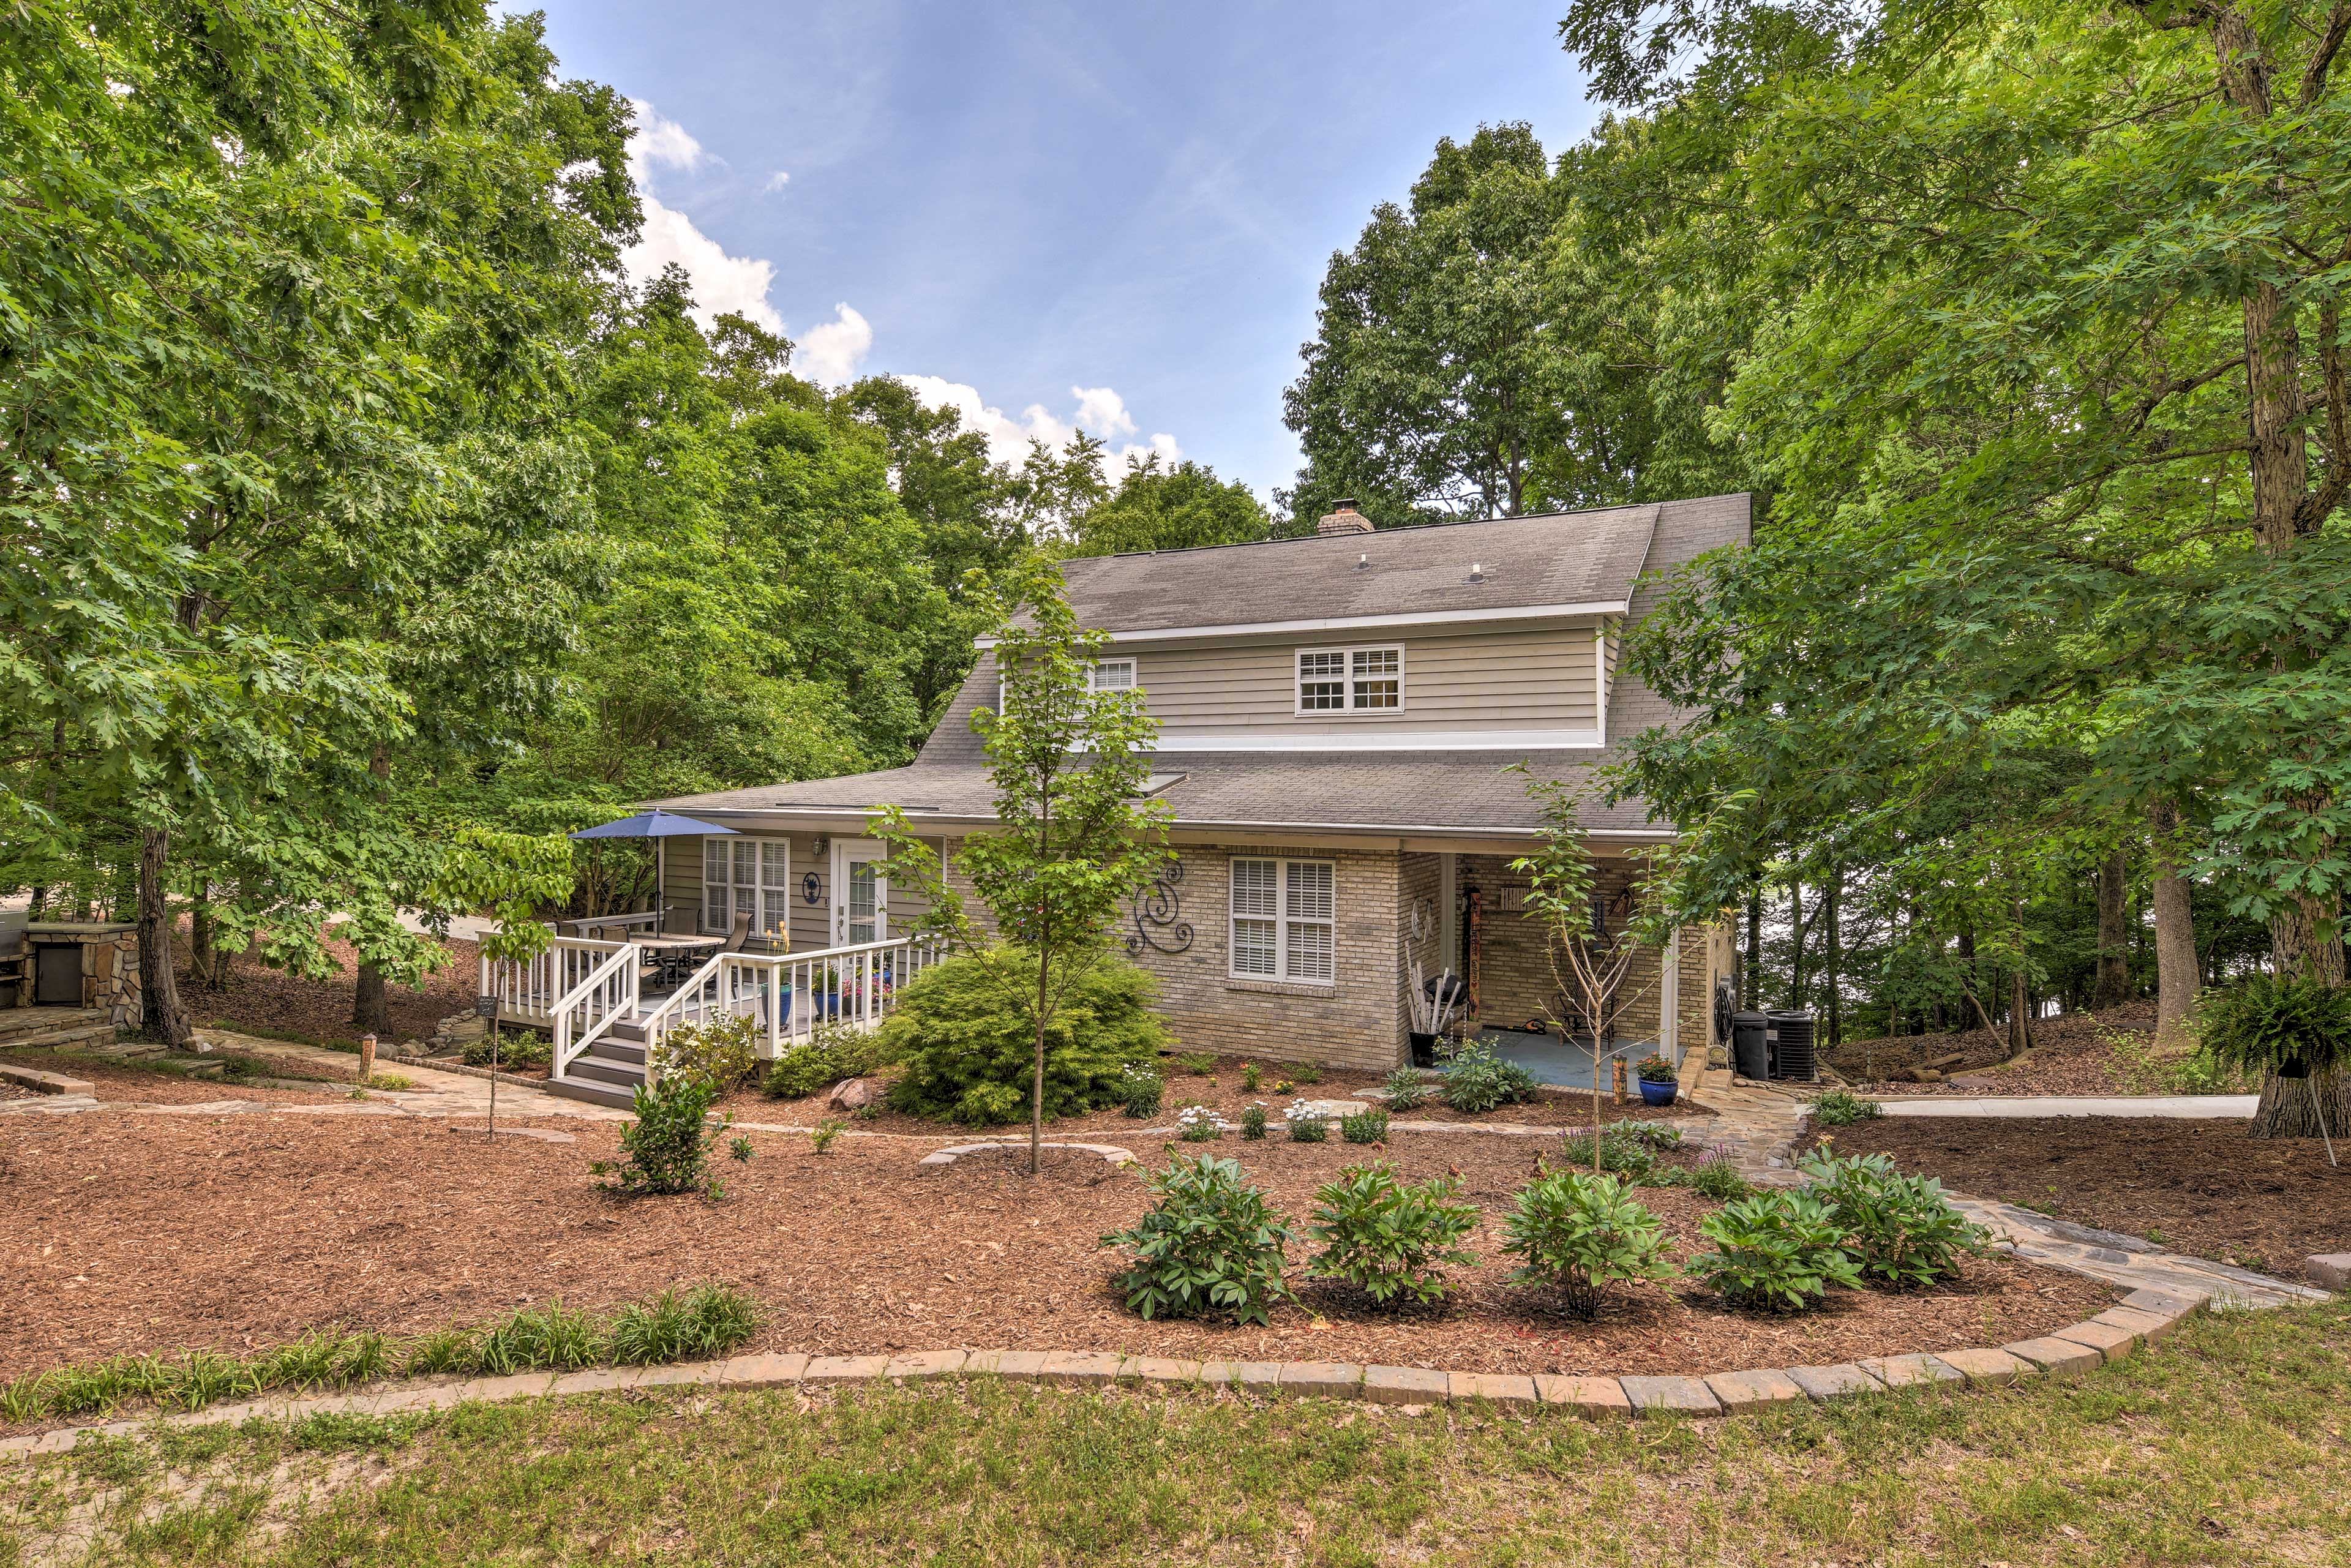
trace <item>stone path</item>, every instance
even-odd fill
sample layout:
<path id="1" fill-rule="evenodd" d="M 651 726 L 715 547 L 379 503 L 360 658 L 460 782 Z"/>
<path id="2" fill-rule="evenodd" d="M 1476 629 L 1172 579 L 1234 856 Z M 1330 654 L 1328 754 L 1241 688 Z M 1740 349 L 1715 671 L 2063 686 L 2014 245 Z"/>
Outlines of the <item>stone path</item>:
<path id="1" fill-rule="evenodd" d="M 2034 1096 L 1956 1097 L 1932 1096 L 1879 1097 L 1878 1102 L 1886 1115 L 1915 1117 L 2000 1117 L 2003 1118 L 2103 1117 L 2188 1119 L 2250 1119 L 2258 1105 L 2258 1095 L 2199 1095 L 2196 1096 Z"/>

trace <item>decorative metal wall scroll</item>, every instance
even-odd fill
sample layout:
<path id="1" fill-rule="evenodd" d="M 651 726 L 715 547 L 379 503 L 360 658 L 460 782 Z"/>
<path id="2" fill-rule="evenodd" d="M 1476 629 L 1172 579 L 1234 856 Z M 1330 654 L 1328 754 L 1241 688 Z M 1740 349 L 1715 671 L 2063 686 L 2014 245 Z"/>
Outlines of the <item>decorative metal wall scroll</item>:
<path id="1" fill-rule="evenodd" d="M 1171 861 L 1159 877 L 1136 894 L 1134 907 L 1134 933 L 1125 938 L 1125 946 L 1131 956 L 1140 956 L 1146 947 L 1167 954 L 1179 954 L 1189 949 L 1195 936 L 1192 925 L 1181 919 L 1180 898 L 1176 886 L 1184 873 L 1181 861 Z"/>

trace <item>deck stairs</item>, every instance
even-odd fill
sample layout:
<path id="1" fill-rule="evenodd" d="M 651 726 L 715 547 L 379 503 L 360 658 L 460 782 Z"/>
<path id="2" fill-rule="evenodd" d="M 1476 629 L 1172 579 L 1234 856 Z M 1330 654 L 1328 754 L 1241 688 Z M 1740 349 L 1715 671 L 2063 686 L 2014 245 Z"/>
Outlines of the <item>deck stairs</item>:
<path id="1" fill-rule="evenodd" d="M 0 1051 L 59 1050 L 89 1050 L 115 1043 L 117 1032 L 107 1009 L 57 1007 L 0 1008 Z"/>
<path id="2" fill-rule="evenodd" d="M 622 1109 L 632 1108 L 635 1090 L 645 1082 L 646 1033 L 640 1018 L 617 1021 L 569 1064 L 564 1078 L 550 1078 L 541 1086 L 549 1093 L 583 1102 Z"/>

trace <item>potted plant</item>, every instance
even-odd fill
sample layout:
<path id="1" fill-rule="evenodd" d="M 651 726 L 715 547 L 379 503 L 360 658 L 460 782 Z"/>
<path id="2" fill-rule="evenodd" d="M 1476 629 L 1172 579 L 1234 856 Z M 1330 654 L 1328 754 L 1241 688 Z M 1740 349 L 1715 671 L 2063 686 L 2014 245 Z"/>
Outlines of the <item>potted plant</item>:
<path id="1" fill-rule="evenodd" d="M 1677 1070 L 1673 1062 L 1659 1053 L 1653 1052 L 1637 1062 L 1636 1071 L 1643 1101 L 1646 1105 L 1662 1106 L 1673 1104 L 1678 1091 Z"/>

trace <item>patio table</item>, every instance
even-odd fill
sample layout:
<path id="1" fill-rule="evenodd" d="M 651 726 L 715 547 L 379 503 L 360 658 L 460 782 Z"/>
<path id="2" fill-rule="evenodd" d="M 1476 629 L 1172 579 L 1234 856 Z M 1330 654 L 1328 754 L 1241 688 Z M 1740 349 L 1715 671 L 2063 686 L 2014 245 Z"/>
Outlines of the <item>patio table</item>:
<path id="1" fill-rule="evenodd" d="M 664 979 L 674 983 L 682 980 L 692 966 L 692 960 L 725 946 L 726 937 L 716 936 L 649 936 L 637 938 L 637 944 L 661 969 Z"/>

